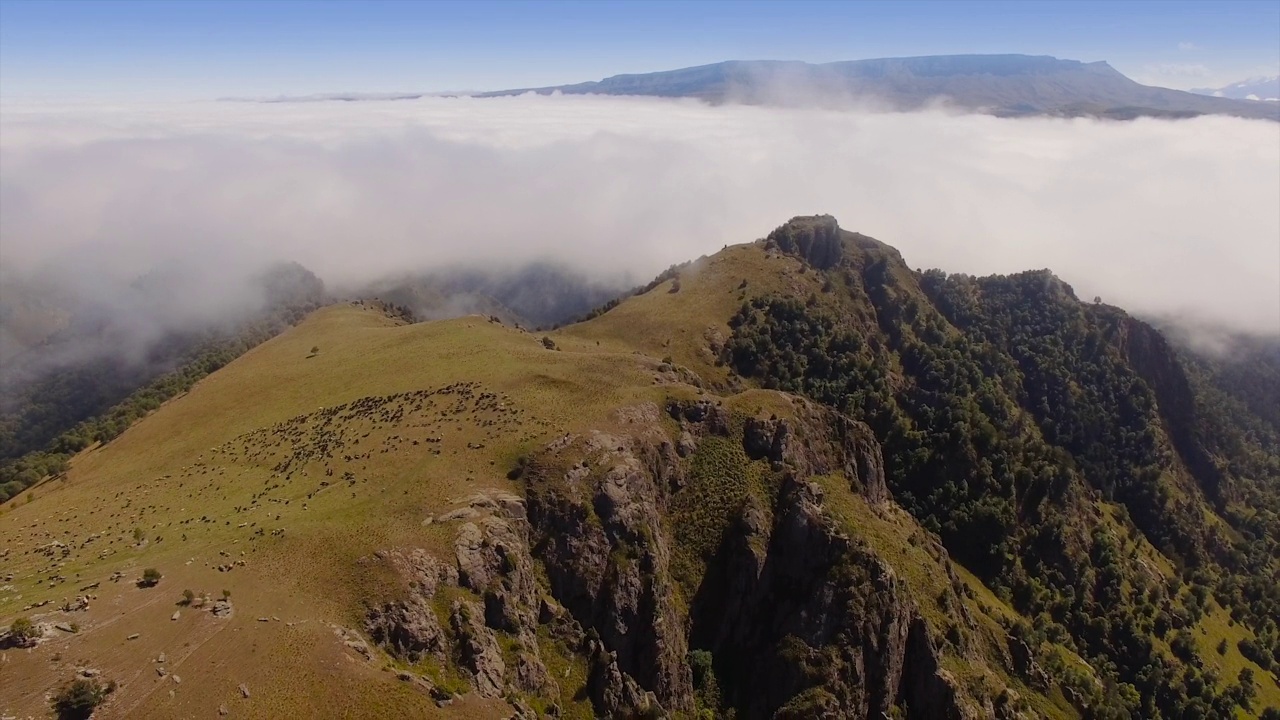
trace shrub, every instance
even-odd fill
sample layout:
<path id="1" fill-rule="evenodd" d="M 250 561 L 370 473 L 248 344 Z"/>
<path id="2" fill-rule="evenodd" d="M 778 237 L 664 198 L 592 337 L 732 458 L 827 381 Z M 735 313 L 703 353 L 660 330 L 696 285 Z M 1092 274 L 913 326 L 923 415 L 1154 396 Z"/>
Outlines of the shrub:
<path id="1" fill-rule="evenodd" d="M 227 589 L 223 589 L 222 592 L 222 597 L 225 601 L 231 597 L 231 591 Z"/>
<path id="2" fill-rule="evenodd" d="M 549 350 L 553 350 L 557 349 L 557 347 L 553 340 L 548 336 L 543 336 L 541 342 L 544 347 Z"/>
<path id="3" fill-rule="evenodd" d="M 23 617 L 19 617 L 13 621 L 9 629 L 10 641 L 19 647 L 30 647 L 41 635 L 41 631 L 29 618 Z"/>
<path id="4" fill-rule="evenodd" d="M 189 606 L 194 601 L 195 597 L 195 593 L 189 589 L 185 589 L 182 594 L 183 598 L 180 604 Z"/>
<path id="5" fill-rule="evenodd" d="M 51 704 L 56 715 L 62 720 L 84 720 L 91 716 L 95 708 L 103 702 L 108 694 L 114 690 L 114 682 L 104 687 L 93 679 L 75 679 L 52 698 Z"/>
<path id="6" fill-rule="evenodd" d="M 142 577 L 138 582 L 139 587 L 152 587 L 156 585 L 162 577 L 162 575 L 156 568 L 148 568 L 143 571 Z"/>

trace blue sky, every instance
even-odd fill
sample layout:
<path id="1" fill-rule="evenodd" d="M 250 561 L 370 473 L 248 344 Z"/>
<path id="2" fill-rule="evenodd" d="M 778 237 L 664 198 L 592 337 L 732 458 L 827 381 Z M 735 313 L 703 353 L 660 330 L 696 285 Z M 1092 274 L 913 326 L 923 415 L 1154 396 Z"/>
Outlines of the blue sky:
<path id="1" fill-rule="evenodd" d="M 1170 87 L 1219 86 L 1245 77 L 1280 73 L 1280 1 L 1210 2 L 807 2 L 597 3 L 575 2 L 278 2 L 145 2 L 0 0 L 0 94 L 8 98 L 202 98 L 349 91 L 375 92 L 503 89 L 598 79 L 612 74 L 669 69 L 730 59 L 798 59 L 812 62 L 926 54 L 1019 52 L 1107 62 L 1136 80 Z"/>

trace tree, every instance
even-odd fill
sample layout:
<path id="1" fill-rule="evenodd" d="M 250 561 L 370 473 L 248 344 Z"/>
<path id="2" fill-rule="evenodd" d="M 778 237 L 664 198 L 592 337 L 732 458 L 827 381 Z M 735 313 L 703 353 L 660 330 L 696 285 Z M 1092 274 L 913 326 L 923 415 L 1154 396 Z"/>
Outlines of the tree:
<path id="1" fill-rule="evenodd" d="M 320 350 L 319 346 L 313 346 L 309 352 L 313 355 L 319 354 Z"/>
<path id="2" fill-rule="evenodd" d="M 1237 678 L 1240 688 L 1240 705 L 1246 709 L 1249 709 L 1252 700 L 1256 697 L 1257 691 L 1253 670 L 1247 667 L 1240 670 Z"/>
<path id="3" fill-rule="evenodd" d="M 60 720 L 85 720 L 91 716 L 95 708 L 103 702 L 108 694 L 114 689 L 114 683 L 104 687 L 93 679 L 76 679 L 64 688 L 52 698 L 51 703 L 54 711 Z"/>
<path id="4" fill-rule="evenodd" d="M 557 349 L 557 347 L 553 340 L 548 336 L 543 336 L 541 342 L 544 347 L 549 350 L 553 350 Z"/>
<path id="5" fill-rule="evenodd" d="M 180 604 L 186 605 L 190 605 L 194 601 L 195 595 L 193 591 L 189 589 L 185 589 L 182 594 L 183 598 Z"/>
<path id="6" fill-rule="evenodd" d="M 138 582 L 139 587 L 152 587 L 156 585 L 162 577 L 162 575 L 156 568 L 148 568 L 143 571 L 142 577 Z"/>
<path id="7" fill-rule="evenodd" d="M 1216 647 L 1216 650 L 1219 655 L 1225 655 L 1227 648 L 1227 642 L 1225 638 L 1220 640 Z"/>

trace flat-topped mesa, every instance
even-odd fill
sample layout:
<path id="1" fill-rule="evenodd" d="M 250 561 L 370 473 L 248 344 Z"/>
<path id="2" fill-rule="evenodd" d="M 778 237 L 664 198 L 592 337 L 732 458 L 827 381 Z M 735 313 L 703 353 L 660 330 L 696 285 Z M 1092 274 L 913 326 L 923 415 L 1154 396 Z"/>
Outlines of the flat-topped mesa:
<path id="1" fill-rule="evenodd" d="M 826 270 L 838 264 L 844 253 L 841 229 L 833 215 L 818 215 L 816 216 L 797 216 L 773 231 L 766 238 L 766 246 L 800 258 L 816 268 Z"/>

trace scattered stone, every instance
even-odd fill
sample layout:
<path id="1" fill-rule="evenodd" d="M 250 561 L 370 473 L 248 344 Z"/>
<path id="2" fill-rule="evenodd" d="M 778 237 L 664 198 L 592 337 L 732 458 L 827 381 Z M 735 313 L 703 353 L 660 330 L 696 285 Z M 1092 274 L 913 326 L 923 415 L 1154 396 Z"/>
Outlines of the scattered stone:
<path id="1" fill-rule="evenodd" d="M 229 711 L 225 704 L 221 704 L 218 709 L 219 716 L 225 716 L 229 714 Z"/>
<path id="2" fill-rule="evenodd" d="M 97 669 L 88 667 L 79 669 L 79 673 L 82 677 L 89 678 L 97 677 L 101 672 Z"/>
<path id="3" fill-rule="evenodd" d="M 246 699 L 250 697 L 250 691 L 247 685 L 243 683 L 238 686 L 239 691 L 242 695 L 242 697 Z"/>
<path id="4" fill-rule="evenodd" d="M 175 684 L 181 684 L 181 677 L 175 674 L 171 676 L 172 680 Z"/>
<path id="5" fill-rule="evenodd" d="M 259 622 L 269 622 L 271 618 L 267 617 L 260 617 L 256 619 Z"/>
<path id="6" fill-rule="evenodd" d="M 156 658 L 155 662 L 159 663 L 163 663 L 166 662 L 166 653 L 162 653 Z"/>
<path id="7" fill-rule="evenodd" d="M 231 617 L 233 610 L 231 603 L 227 600 L 223 599 L 216 602 L 214 604 L 211 611 L 215 617 Z"/>
<path id="8" fill-rule="evenodd" d="M 132 641 L 137 639 L 141 636 L 138 632 L 130 635 L 125 639 Z"/>
<path id="9" fill-rule="evenodd" d="M 67 623 L 60 622 L 54 624 L 53 627 L 58 630 L 70 633 L 74 633 L 76 631 Z"/>
<path id="10" fill-rule="evenodd" d="M 159 677 L 164 677 L 168 674 L 166 669 L 162 667 L 156 667 L 156 671 Z"/>
<path id="11" fill-rule="evenodd" d="M 175 611 L 171 616 L 171 621 L 177 621 L 180 617 L 180 611 Z"/>

